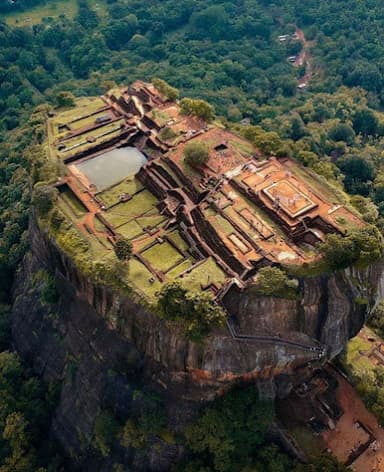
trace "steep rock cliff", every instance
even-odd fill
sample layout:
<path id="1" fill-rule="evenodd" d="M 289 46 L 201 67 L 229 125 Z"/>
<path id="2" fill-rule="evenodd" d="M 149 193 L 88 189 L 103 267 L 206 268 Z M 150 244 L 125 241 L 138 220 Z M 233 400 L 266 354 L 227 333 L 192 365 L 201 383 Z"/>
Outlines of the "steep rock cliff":
<path id="1" fill-rule="evenodd" d="M 311 367 L 340 352 L 348 339 L 357 333 L 364 321 L 367 311 L 383 288 L 382 263 L 363 270 L 350 269 L 340 273 L 300 280 L 300 296 L 298 301 L 257 296 L 251 289 L 244 292 L 233 290 L 226 295 L 225 302 L 231 317 L 231 324 L 237 335 L 249 337 L 236 340 L 226 327 L 216 331 L 201 344 L 189 342 L 176 327 L 172 327 L 132 300 L 101 286 L 82 276 L 69 258 L 32 221 L 31 228 L 31 251 L 17 277 L 14 293 L 13 331 L 15 347 L 47 381 L 62 382 L 60 401 L 54 419 L 53 432 L 78 464 L 97 462 L 99 470 L 111 470 L 112 461 L 133 465 L 134 470 L 168 470 L 172 462 L 177 461 L 181 453 L 181 448 L 155 437 L 153 446 L 145 453 L 130 451 L 116 446 L 110 458 L 95 457 L 90 447 L 96 417 L 102 409 L 108 408 L 121 418 L 127 417 L 134 406 L 133 393 L 136 388 L 148 388 L 166 392 L 169 429 L 179 431 L 194 416 L 198 402 L 211 399 L 235 382 L 255 380 L 263 395 L 284 394 L 291 388 L 292 378 L 305 374 Z M 42 268 L 54 274 L 60 300 L 53 307 L 41 303 L 41 289 L 33 277 Z M 325 356 L 318 355 L 323 345 Z M 271 342 L 271 337 L 279 338 L 277 342 Z"/>

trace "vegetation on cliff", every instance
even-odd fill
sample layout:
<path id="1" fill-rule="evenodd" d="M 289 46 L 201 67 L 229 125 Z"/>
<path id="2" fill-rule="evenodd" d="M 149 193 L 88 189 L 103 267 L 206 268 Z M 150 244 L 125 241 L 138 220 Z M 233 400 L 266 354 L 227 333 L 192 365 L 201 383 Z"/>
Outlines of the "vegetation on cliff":
<path id="1" fill-rule="evenodd" d="M 63 470 L 63 462 L 58 447 L 49 437 L 49 431 L 51 424 L 51 414 L 57 402 L 57 396 L 58 390 L 55 384 L 46 385 L 33 374 L 31 370 L 25 367 L 17 354 L 10 351 L 9 307 L 0 306 L 0 395 L 1 399 L 0 412 L 0 472 L 30 472 L 34 471 L 45 472 Z"/>
<path id="2" fill-rule="evenodd" d="M 215 304 L 212 296 L 206 292 L 194 292 L 176 281 L 164 285 L 158 295 L 158 307 L 160 314 L 164 319 L 178 322 L 184 327 L 186 335 L 192 340 L 199 341 L 210 332 L 212 328 L 224 325 L 226 317 L 224 310 L 219 306 Z"/>
<path id="3" fill-rule="evenodd" d="M 127 268 L 109 260 L 91 269 L 85 256 L 90 248 L 84 237 L 71 227 L 63 214 L 53 206 L 56 195 L 47 185 L 57 177 L 57 165 L 46 159 L 44 141 L 45 137 L 46 101 L 55 106 L 72 106 L 74 96 L 100 94 L 117 83 L 138 78 L 150 80 L 154 75 L 167 79 L 192 99 L 182 100 L 184 112 L 213 120 L 214 110 L 207 102 L 193 99 L 200 96 L 212 103 L 217 111 L 267 155 L 291 155 L 317 174 L 319 182 L 329 181 L 342 204 L 352 204 L 372 226 L 360 231 L 348 231 L 346 238 L 330 235 L 320 248 L 331 269 L 340 269 L 352 264 L 365 265 L 383 256 L 380 232 L 384 226 L 384 118 L 382 113 L 384 81 L 383 50 L 380 34 L 383 18 L 380 2 L 307 1 L 304 9 L 299 0 L 278 0 L 272 5 L 265 1 L 225 2 L 164 0 L 147 3 L 134 0 L 107 2 L 104 16 L 98 15 L 88 2 L 81 0 L 76 10 L 74 20 L 64 16 L 11 27 L 5 22 L 0 24 L 0 302 L 9 302 L 12 276 L 28 245 L 26 232 L 31 200 L 30 183 L 36 183 L 33 202 L 43 221 L 50 224 L 56 240 L 76 258 L 76 262 L 100 283 L 119 284 Z M 212 405 L 186 434 L 188 447 L 192 458 L 187 470 L 234 470 L 239 464 L 252 470 L 343 470 L 326 456 L 313 466 L 295 465 L 274 447 L 262 447 L 265 436 L 264 419 L 256 399 L 250 393 L 242 404 L 233 395 Z M 0 420 L 2 472 L 15 469 L 28 471 L 38 467 L 57 470 L 59 462 L 44 450 L 52 394 L 23 367 L 15 354 L 1 352 L 0 357 L 1 396 L 5 399 L 0 410 Z M 184 323 L 190 336 L 196 340 L 222 322 L 224 316 L 206 299 L 188 294 L 177 287 L 177 298 L 162 293 L 159 302 L 165 317 Z M 118 427 L 107 411 L 95 423 L 95 444 L 102 454 L 107 454 L 117 430 L 123 431 L 121 441 L 125 447 L 146 447 L 150 435 L 146 429 L 157 428 L 141 412 Z M 302 44 L 296 41 L 277 42 L 278 34 L 294 31 L 293 23 L 303 28 L 308 40 L 314 40 L 312 51 L 315 72 L 307 93 L 297 92 L 297 80 L 304 71 L 287 64 L 286 57 L 300 52 Z M 260 271 L 260 293 L 279 296 L 293 289 L 283 272 Z M 373 382 L 359 379 L 361 391 L 374 411 L 382 418 L 382 373 L 378 372 Z M 2 350 L 8 348 L 8 308 L 0 308 L 0 345 Z M 1 2 L 2 13 L 39 5 L 40 0 L 24 0 L 16 2 Z M 42 301 L 49 304 L 55 298 L 54 288 L 47 279 Z M 157 85 L 170 100 L 178 95 L 177 90 L 158 80 Z M 232 123 L 248 118 L 253 125 L 239 128 Z M 381 330 L 381 315 L 375 314 L 374 321 Z M 256 421 L 258 429 L 249 424 L 249 417 Z M 126 247 L 122 258 L 128 258 Z"/>

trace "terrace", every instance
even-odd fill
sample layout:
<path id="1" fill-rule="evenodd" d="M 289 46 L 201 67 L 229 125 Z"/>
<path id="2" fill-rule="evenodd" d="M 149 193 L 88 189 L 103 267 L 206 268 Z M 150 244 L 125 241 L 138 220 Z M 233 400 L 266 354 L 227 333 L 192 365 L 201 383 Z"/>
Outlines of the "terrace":
<path id="1" fill-rule="evenodd" d="M 261 160 L 258 152 L 248 141 L 216 125 L 207 125 L 199 119 L 181 114 L 177 104 L 168 102 L 149 84 L 136 82 L 128 88 L 112 91 L 100 99 L 81 100 L 77 107 L 53 117 L 49 124 L 49 140 L 52 158 L 64 161 L 68 174 L 57 183 L 60 192 L 59 203 L 64 212 L 92 243 L 95 261 L 109 260 L 112 256 L 114 241 L 122 236 L 130 240 L 133 246 L 133 257 L 129 264 L 128 279 L 138 289 L 151 299 L 163 282 L 182 279 L 190 287 L 219 293 L 221 288 L 235 280 L 238 287 L 245 287 L 261 266 L 279 263 L 300 265 L 316 258 L 315 244 L 331 231 L 342 233 L 348 227 L 361 225 L 362 221 L 340 202 L 333 200 L 333 192 L 290 159 Z M 201 140 L 209 146 L 209 159 L 205 165 L 197 169 L 187 166 L 183 158 L 186 142 Z"/>

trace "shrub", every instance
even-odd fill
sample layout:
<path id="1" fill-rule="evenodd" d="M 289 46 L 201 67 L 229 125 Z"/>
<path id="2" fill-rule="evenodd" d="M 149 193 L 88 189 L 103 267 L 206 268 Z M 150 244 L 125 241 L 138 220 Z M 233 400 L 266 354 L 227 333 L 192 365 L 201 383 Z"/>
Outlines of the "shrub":
<path id="1" fill-rule="evenodd" d="M 55 100 L 58 107 L 73 107 L 75 104 L 75 99 L 74 95 L 70 92 L 66 91 L 61 91 L 56 95 Z"/>
<path id="2" fill-rule="evenodd" d="M 131 242 L 127 239 L 123 237 L 119 237 L 114 246 L 114 250 L 117 258 L 122 261 L 126 261 L 130 259 L 132 254 L 132 246 Z"/>
<path id="3" fill-rule="evenodd" d="M 48 212 L 52 209 L 54 204 L 57 199 L 58 192 L 55 188 L 48 186 L 43 186 L 41 187 L 35 188 L 32 201 L 40 216 L 44 216 L 48 214 Z"/>
<path id="4" fill-rule="evenodd" d="M 384 252 L 383 238 L 376 226 L 370 225 L 365 226 L 365 227 L 353 230 L 347 236 L 342 236 L 335 234 L 328 234 L 324 243 L 319 243 L 319 249 L 328 265 L 332 269 L 336 270 L 343 269 L 351 265 L 356 264 L 363 266 L 369 265 L 382 257 Z"/>
<path id="5" fill-rule="evenodd" d="M 132 447 L 136 449 L 141 449 L 145 448 L 147 439 L 146 436 L 132 419 L 128 419 L 124 427 L 122 436 L 121 443 L 124 447 Z"/>
<path id="6" fill-rule="evenodd" d="M 185 146 L 184 152 L 184 156 L 186 163 L 193 167 L 197 167 L 203 165 L 208 161 L 209 155 L 209 150 L 207 145 L 202 142 L 196 141 L 190 143 Z"/>
<path id="7" fill-rule="evenodd" d="M 171 86 L 166 82 L 163 80 L 158 78 L 154 78 L 152 81 L 153 85 L 157 88 L 160 93 L 165 96 L 168 100 L 173 101 L 175 101 L 179 96 L 179 90 Z"/>
<path id="8" fill-rule="evenodd" d="M 258 270 L 255 286 L 256 291 L 259 295 L 280 297 L 285 298 L 293 298 L 296 296 L 297 284 L 295 280 L 290 280 L 284 271 L 275 267 L 265 267 Z"/>
<path id="9" fill-rule="evenodd" d="M 198 457 L 204 457 L 204 465 L 213 466 L 208 470 L 224 471 L 243 470 L 249 460 L 261 446 L 265 439 L 268 428 L 273 420 L 273 407 L 271 402 L 259 401 L 257 390 L 254 386 L 244 388 L 238 388 L 215 400 L 203 413 L 196 422 L 188 427 L 185 432 L 187 447 Z"/>
<path id="10" fill-rule="evenodd" d="M 211 295 L 206 292 L 190 292 L 178 282 L 172 282 L 163 286 L 162 290 L 158 293 L 158 308 L 160 313 L 165 319 L 181 321 L 185 327 L 187 336 L 194 341 L 199 341 L 204 336 L 208 334 L 213 327 L 219 326 L 224 324 L 226 316 L 224 310 L 219 306 L 215 304 Z"/>
<path id="11" fill-rule="evenodd" d="M 190 115 L 194 115 L 206 121 L 207 122 L 211 122 L 214 118 L 214 108 L 210 104 L 203 100 L 196 100 L 188 98 L 185 98 L 180 101 L 180 106 L 182 114 Z"/>
<path id="12" fill-rule="evenodd" d="M 117 435 L 118 429 L 118 424 L 114 417 L 108 412 L 104 410 L 96 419 L 94 429 L 94 441 L 95 445 L 103 456 L 105 457 L 109 454 L 111 446 Z"/>

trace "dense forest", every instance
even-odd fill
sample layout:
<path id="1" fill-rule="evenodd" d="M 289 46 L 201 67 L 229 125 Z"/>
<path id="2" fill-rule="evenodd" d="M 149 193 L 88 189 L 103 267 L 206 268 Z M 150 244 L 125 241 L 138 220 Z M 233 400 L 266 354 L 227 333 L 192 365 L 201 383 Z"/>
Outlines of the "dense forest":
<path id="1" fill-rule="evenodd" d="M 42 17 L 41 22 L 11 26 L 7 22 L 8 15 L 45 5 L 39 0 L 0 0 L 0 19 L 0 349 L 0 444 L 1 472 L 59 470 L 63 467 L 56 445 L 47 440 L 50 416 L 55 404 L 55 387 L 40 382 L 10 349 L 9 308 L 12 277 L 28 247 L 27 229 L 31 197 L 29 176 L 38 173 L 42 181 L 48 173 L 38 147 L 45 138 L 44 120 L 47 108 L 62 105 L 67 97 L 100 94 L 114 85 L 161 77 L 180 90 L 181 96 L 200 97 L 209 101 L 226 124 L 237 129 L 268 154 L 289 154 L 352 196 L 351 203 L 364 214 L 366 220 L 382 229 L 384 225 L 384 114 L 384 54 L 380 33 L 384 25 L 384 14 L 380 1 L 352 2 L 345 0 L 306 0 L 263 0 L 222 1 L 202 0 L 106 0 L 102 16 L 86 0 L 79 0 L 75 16 Z M 182 440 L 188 452 L 188 462 L 180 470 L 199 471 L 219 470 L 270 471 L 341 471 L 345 469 L 327 456 L 317 458 L 314 465 L 298 465 L 276 447 L 266 445 L 266 406 L 258 404 L 247 390 L 240 395 L 220 400 L 204 410 L 199 420 L 187 430 Z M 127 444 L 146 435 L 145 421 L 139 416 L 123 424 L 117 424 L 107 416 L 99 421 L 95 435 L 96 446 L 102 451 L 117 437 Z M 297 88 L 298 80 L 305 72 L 304 67 L 293 67 L 286 59 L 301 52 L 301 41 L 278 42 L 278 35 L 294 33 L 296 27 L 301 28 L 310 44 L 313 77 L 304 92 Z M 250 428 L 249 417 L 261 426 L 256 432 Z M 234 427 L 233 414 L 234 408 L 241 419 Z M 249 125 L 240 129 L 238 123 L 245 117 Z M 383 402 L 376 398 L 374 407 L 379 409 Z"/>

